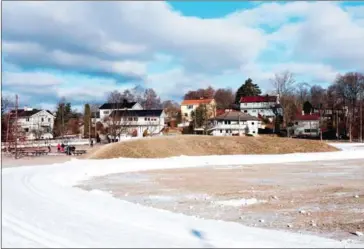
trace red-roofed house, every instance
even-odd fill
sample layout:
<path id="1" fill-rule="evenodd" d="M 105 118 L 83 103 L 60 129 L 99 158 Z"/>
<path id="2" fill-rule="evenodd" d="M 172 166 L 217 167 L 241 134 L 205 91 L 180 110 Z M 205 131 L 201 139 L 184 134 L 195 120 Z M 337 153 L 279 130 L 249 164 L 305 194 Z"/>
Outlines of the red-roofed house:
<path id="1" fill-rule="evenodd" d="M 250 96 L 242 97 L 240 100 L 240 108 L 242 112 L 248 114 L 252 116 L 258 117 L 260 116 L 269 118 L 272 121 L 275 116 L 275 114 L 273 110 L 273 107 L 279 107 L 279 97 L 277 96 L 272 96 L 267 95 L 263 96 Z"/>
<path id="2" fill-rule="evenodd" d="M 204 99 L 200 98 L 202 99 L 187 100 L 183 100 L 181 104 L 181 111 L 182 119 L 183 123 L 187 123 L 192 121 L 191 112 L 196 110 L 197 107 L 202 104 L 205 104 L 207 109 L 208 114 L 208 118 L 212 118 L 216 116 L 216 103 L 214 99 Z"/>

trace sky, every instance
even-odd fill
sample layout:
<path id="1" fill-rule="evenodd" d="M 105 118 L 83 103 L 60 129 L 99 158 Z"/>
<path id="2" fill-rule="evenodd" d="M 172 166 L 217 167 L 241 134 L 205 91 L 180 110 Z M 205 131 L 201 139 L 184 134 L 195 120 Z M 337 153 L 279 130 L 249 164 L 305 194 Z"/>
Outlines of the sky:
<path id="1" fill-rule="evenodd" d="M 332 82 L 338 74 L 350 71 L 364 71 L 364 2 L 320 2 L 316 1 L 278 2 L 257 1 L 253 2 L 162 2 L 140 2 L 54 1 L 50 2 L 40 1 L 7 1 L 2 3 L 2 96 L 19 95 L 20 105 L 41 108 L 54 109 L 58 101 L 64 97 L 80 110 L 85 103 L 102 103 L 106 101 L 107 93 L 114 90 L 124 91 L 137 85 L 154 89 L 163 100 L 170 99 L 180 101 L 186 91 L 211 86 L 216 88 L 229 87 L 235 91 L 248 77 L 260 86 L 264 93 L 270 93 L 273 89 L 271 81 L 275 74 L 288 70 L 295 75 L 296 81 L 325 87 Z"/>

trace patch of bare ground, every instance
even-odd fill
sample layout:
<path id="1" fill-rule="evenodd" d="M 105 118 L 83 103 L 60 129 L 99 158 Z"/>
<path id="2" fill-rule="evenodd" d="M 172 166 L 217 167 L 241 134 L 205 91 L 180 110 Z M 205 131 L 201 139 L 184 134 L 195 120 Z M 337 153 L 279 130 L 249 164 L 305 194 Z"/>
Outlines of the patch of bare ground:
<path id="1" fill-rule="evenodd" d="M 271 137 L 267 136 L 261 137 L 225 137 L 203 136 L 185 136 L 161 137 L 156 137 L 145 139 L 127 141 L 120 143 L 109 144 L 90 154 L 87 158 L 92 159 L 103 159 L 123 157 L 130 158 L 161 158 L 184 155 L 189 156 L 219 155 L 254 154 L 276 154 L 293 153 L 316 152 L 323 152 L 336 151 L 339 150 L 321 141 L 303 140 L 287 138 Z"/>
<path id="2" fill-rule="evenodd" d="M 205 218 L 218 219 L 237 222 L 250 226 L 293 231 L 319 235 L 336 239 L 364 240 L 364 236 L 360 237 L 350 234 L 356 231 L 364 232 L 364 160 L 347 160 L 345 161 L 332 161 L 255 165 L 251 165 L 227 167 L 207 167 L 183 169 L 157 170 L 152 171 L 117 174 L 96 178 L 86 182 L 78 187 L 88 190 L 95 189 L 106 191 L 118 198 L 153 207 Z M 244 201 L 240 204 L 234 205 L 234 201 Z"/>

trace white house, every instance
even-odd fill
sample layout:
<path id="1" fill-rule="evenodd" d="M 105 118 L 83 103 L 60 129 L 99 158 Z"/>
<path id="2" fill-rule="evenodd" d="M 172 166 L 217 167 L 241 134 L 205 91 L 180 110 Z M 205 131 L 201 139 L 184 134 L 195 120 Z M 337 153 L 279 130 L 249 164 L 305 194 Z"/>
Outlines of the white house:
<path id="1" fill-rule="evenodd" d="M 143 137 L 143 134 L 154 135 L 161 135 L 163 130 L 165 126 L 165 114 L 163 110 L 117 110 L 110 113 L 110 121 L 108 125 L 111 129 L 113 125 L 117 131 L 116 133 L 119 135 L 131 135 L 139 137 Z"/>
<path id="2" fill-rule="evenodd" d="M 242 113 L 238 111 L 230 111 L 211 119 L 210 129 L 209 130 L 213 136 L 239 136 L 247 134 L 254 135 L 258 135 L 258 128 L 260 122 L 257 117 Z"/>
<path id="3" fill-rule="evenodd" d="M 143 110 L 143 108 L 139 103 L 135 102 L 129 102 L 126 100 L 122 101 L 124 102 L 118 103 L 106 103 L 99 107 L 99 120 L 104 122 L 105 118 L 109 117 L 112 112 L 112 111 L 117 110 Z"/>
<path id="4" fill-rule="evenodd" d="M 292 128 L 293 130 L 293 135 L 296 137 L 319 137 L 320 135 L 320 118 L 319 114 L 315 113 L 316 114 L 297 115 L 294 121 L 294 124 Z"/>
<path id="5" fill-rule="evenodd" d="M 22 129 L 24 133 L 26 138 L 30 140 L 35 139 L 53 139 L 52 131 L 53 133 L 54 121 L 55 117 L 50 111 L 46 110 L 41 110 L 30 108 L 25 107 L 24 109 L 18 109 L 18 126 Z M 11 110 L 11 115 L 15 115 L 15 110 Z"/>
<path id="6" fill-rule="evenodd" d="M 279 104 L 279 96 L 271 96 L 267 95 L 265 96 L 250 96 L 242 97 L 240 100 L 240 108 L 242 113 L 248 114 L 255 117 L 263 117 L 267 118 L 272 122 L 274 117 L 276 116 L 273 109 L 277 108 L 278 113 L 281 113 L 281 108 Z"/>

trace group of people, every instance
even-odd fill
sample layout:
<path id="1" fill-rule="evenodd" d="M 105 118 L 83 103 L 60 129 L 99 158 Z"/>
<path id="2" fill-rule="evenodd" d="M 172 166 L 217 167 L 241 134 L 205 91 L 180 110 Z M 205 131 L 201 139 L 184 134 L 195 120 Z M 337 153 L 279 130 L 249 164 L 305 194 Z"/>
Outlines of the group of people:
<path id="1" fill-rule="evenodd" d="M 57 151 L 63 153 L 65 152 L 67 155 L 71 155 L 73 151 L 74 153 L 75 149 L 75 146 L 65 145 L 63 143 L 61 144 L 57 144 Z"/>

